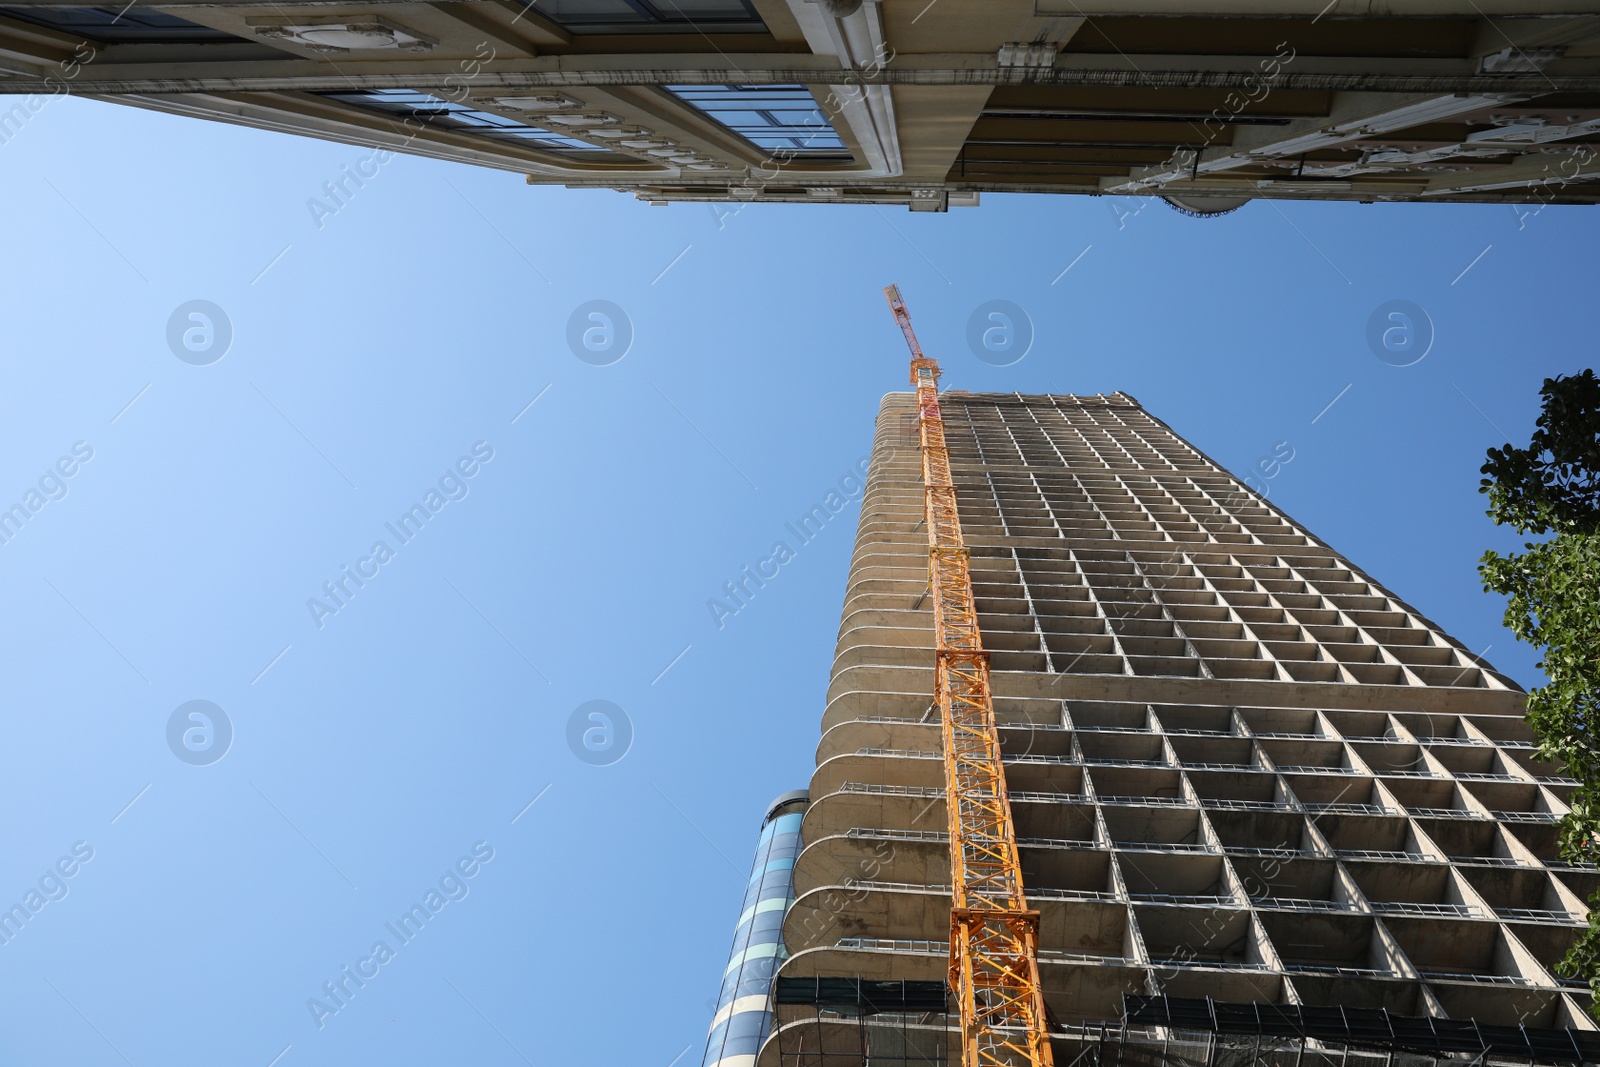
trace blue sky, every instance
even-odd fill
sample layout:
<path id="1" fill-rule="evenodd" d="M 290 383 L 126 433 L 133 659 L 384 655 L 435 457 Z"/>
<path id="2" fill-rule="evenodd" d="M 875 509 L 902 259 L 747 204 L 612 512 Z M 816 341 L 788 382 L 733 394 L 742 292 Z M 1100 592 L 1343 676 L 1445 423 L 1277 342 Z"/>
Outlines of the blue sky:
<path id="1" fill-rule="evenodd" d="M 1528 439 L 1542 378 L 1591 364 L 1596 217 L 1583 209 L 1254 203 L 1230 217 L 1198 221 L 1138 200 L 998 196 L 943 216 L 867 207 L 652 208 L 616 192 L 527 187 L 518 176 L 405 158 L 390 162 L 321 226 L 307 204 L 363 150 L 68 99 L 53 101 L 0 149 L 6 359 L 0 413 L 0 498 L 51 497 L 0 550 L 8 740 L 0 754 L 0 898 L 52 897 L 0 951 L 0 1061 L 96 1064 L 598 1063 L 697 1063 L 764 803 L 809 778 L 855 522 L 854 502 L 720 630 L 706 604 L 867 455 L 880 396 L 905 388 L 906 351 L 879 291 L 897 281 L 949 388 L 1129 394 L 1217 460 L 1242 474 L 1285 441 L 1295 456 L 1267 485 L 1273 502 L 1516 679 L 1535 685 L 1533 651 L 1515 644 L 1474 573 L 1482 550 L 1516 543 L 1485 520 L 1476 473 L 1488 446 Z M 967 348 L 968 317 L 990 299 L 1020 306 L 1035 336 L 1025 359 L 997 368 Z M 1366 340 L 1369 317 L 1396 299 L 1418 306 L 1433 328 L 1427 356 L 1404 368 L 1379 359 Z M 633 339 L 620 361 L 580 360 L 566 339 L 574 311 L 598 299 L 622 309 Z M 224 758 L 196 766 L 169 748 L 169 720 L 195 699 L 220 708 L 233 734 Z M 622 709 L 632 745 L 620 761 L 581 760 L 568 741 L 573 713 L 597 699 Z M 232 337 L 221 359 L 180 360 L 167 340 L 173 313 L 196 299 L 220 307 Z M 369 575 L 333 613 L 307 609 L 348 566 Z M 439 910 L 404 944 L 386 929 L 434 890 Z M 387 530 L 433 489 L 440 507 L 408 542 Z M 323 994 L 346 966 L 374 975 L 339 1007 Z"/>

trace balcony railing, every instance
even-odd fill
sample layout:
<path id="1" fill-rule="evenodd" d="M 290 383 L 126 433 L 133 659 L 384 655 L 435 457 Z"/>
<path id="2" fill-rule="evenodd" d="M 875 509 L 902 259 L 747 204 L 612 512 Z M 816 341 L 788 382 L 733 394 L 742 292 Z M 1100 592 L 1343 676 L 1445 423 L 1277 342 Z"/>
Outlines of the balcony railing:
<path id="1" fill-rule="evenodd" d="M 948 834 L 940 831 L 853 827 L 846 831 L 845 837 L 937 843 L 948 843 Z"/>
<path id="2" fill-rule="evenodd" d="M 1525 921 L 1558 923 L 1574 925 L 1587 925 L 1586 917 L 1562 911 L 1543 909 L 1513 908 L 1496 908 L 1495 912 L 1499 918 L 1514 921 Z"/>
<path id="3" fill-rule="evenodd" d="M 1479 864 L 1497 866 L 1538 868 L 1542 865 L 1537 861 L 1519 857 L 1501 856 L 1448 856 L 1449 862 L 1472 865 Z"/>
<path id="4" fill-rule="evenodd" d="M 1300 898 L 1262 897 L 1251 899 L 1250 904 L 1258 909 L 1271 910 L 1348 912 L 1360 912 L 1360 906 L 1354 902 Z"/>
<path id="5" fill-rule="evenodd" d="M 850 949 L 889 952 L 927 953 L 945 956 L 949 955 L 949 945 L 947 941 L 941 941 L 910 939 L 889 939 L 854 937 L 839 938 L 834 947 L 842 949 Z"/>
<path id="6" fill-rule="evenodd" d="M 1421 978 L 1432 981 L 1461 981 L 1487 985 L 1534 986 L 1541 984 L 1532 979 L 1514 975 L 1490 975 L 1457 971 L 1419 971 Z"/>
<path id="7" fill-rule="evenodd" d="M 1244 905 L 1242 901 L 1232 896 L 1219 896 L 1152 893 L 1129 894 L 1133 902 L 1144 904 L 1161 904 L 1183 906 L 1232 907 L 1242 909 Z"/>
<path id="8" fill-rule="evenodd" d="M 1399 971 L 1391 970 L 1353 967 L 1329 963 L 1285 963 L 1285 969 L 1292 972 L 1331 975 L 1342 977 L 1373 978 L 1387 978 L 1404 977 Z"/>
<path id="9" fill-rule="evenodd" d="M 1426 903 L 1395 901 L 1372 901 L 1371 905 L 1376 912 L 1383 914 L 1404 914 L 1455 917 L 1491 918 L 1483 909 L 1472 905 L 1449 903 Z"/>
<path id="10" fill-rule="evenodd" d="M 940 894 L 948 896 L 952 893 L 952 886 L 948 884 L 931 884 L 898 882 L 881 880 L 849 878 L 843 883 L 844 887 L 850 889 L 907 891 Z"/>
<path id="11" fill-rule="evenodd" d="M 925 798 L 942 797 L 946 794 L 942 788 L 922 786 L 906 786 L 870 783 L 844 782 L 837 791 L 842 793 L 901 796 Z"/>
<path id="12" fill-rule="evenodd" d="M 1056 793 L 1032 791 L 1009 791 L 1008 795 L 1011 801 L 1042 803 L 1089 803 L 1093 799 L 1086 794 L 1078 793 Z"/>
<path id="13" fill-rule="evenodd" d="M 1037 957 L 1043 962 L 1068 962 L 1135 967 L 1143 966 L 1136 961 L 1125 957 L 1061 951 L 1041 948 L 1036 950 Z"/>
<path id="14" fill-rule="evenodd" d="M 1300 810 L 1295 802 L 1285 801 L 1261 801 L 1226 799 L 1202 798 L 1201 802 L 1204 808 L 1222 810 L 1266 811 L 1284 811 L 1291 812 Z"/>
<path id="15" fill-rule="evenodd" d="M 1198 957 L 1183 959 L 1151 959 L 1149 966 L 1156 969 L 1183 968 L 1203 968 L 1250 971 L 1269 971 L 1274 969 L 1268 964 L 1255 961 L 1206 959 Z"/>
<path id="16" fill-rule="evenodd" d="M 1055 848 L 1062 848 L 1080 850 L 1104 850 L 1109 847 L 1102 843 L 1085 839 L 1062 839 L 1038 837 L 1018 837 L 1016 843 L 1020 846 Z"/>
<path id="17" fill-rule="evenodd" d="M 1121 795 L 1098 795 L 1094 798 L 1102 804 L 1117 805 L 1160 806 L 1195 808 L 1199 806 L 1196 800 L 1186 797 L 1172 797 Z"/>
<path id="18" fill-rule="evenodd" d="M 1112 767 L 1124 767 L 1145 769 L 1174 768 L 1178 766 L 1161 759 L 1140 760 L 1113 758 L 1085 757 L 1080 762 L 1087 766 Z M 1024 759 L 1019 757 L 1019 762 Z"/>
<path id="19" fill-rule="evenodd" d="M 1334 775 L 1367 776 L 1367 772 L 1352 767 L 1340 766 L 1310 765 L 1277 765 L 1277 771 L 1286 774 Z"/>
<path id="20" fill-rule="evenodd" d="M 1070 901 L 1075 900 L 1101 902 L 1112 902 L 1122 899 L 1114 892 L 1106 891 L 1027 887 L 1024 892 L 1029 899 L 1046 899 Z"/>
<path id="21" fill-rule="evenodd" d="M 1413 817 L 1469 819 L 1483 820 L 1493 818 L 1488 814 L 1469 809 L 1456 808 L 1407 807 L 1407 812 Z"/>
<path id="22" fill-rule="evenodd" d="M 1317 803 L 1301 802 L 1307 811 L 1319 814 L 1357 814 L 1387 816 L 1404 816 L 1403 811 L 1379 805 L 1362 803 Z"/>
<path id="23" fill-rule="evenodd" d="M 1493 818 L 1503 822 L 1530 823 L 1552 823 L 1559 822 L 1563 816 L 1553 812 L 1527 811 L 1496 811 L 1492 813 Z"/>
<path id="24" fill-rule="evenodd" d="M 1114 841 L 1109 844 L 1113 850 L 1127 852 L 1158 852 L 1208 854 L 1221 854 L 1221 846 L 1209 843 Z"/>

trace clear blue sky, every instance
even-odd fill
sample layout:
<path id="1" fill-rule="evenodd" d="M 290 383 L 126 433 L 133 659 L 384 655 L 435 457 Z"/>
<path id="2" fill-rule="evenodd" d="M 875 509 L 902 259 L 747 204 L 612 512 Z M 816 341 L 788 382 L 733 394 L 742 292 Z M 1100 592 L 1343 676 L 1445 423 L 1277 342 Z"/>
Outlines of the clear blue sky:
<path id="1" fill-rule="evenodd" d="M 7 741 L 0 751 L 0 903 L 20 902 L 43 881 L 42 906 L 0 952 L 0 1062 L 102 1065 L 444 1063 L 667 1066 L 698 1061 L 764 803 L 809 778 L 856 517 L 853 505 L 719 631 L 705 605 L 867 454 L 880 395 L 905 388 L 906 353 L 879 291 L 897 281 L 950 388 L 1131 394 L 1220 462 L 1241 473 L 1286 440 L 1296 457 L 1269 484 L 1273 501 L 1503 670 L 1532 685 L 1534 654 L 1513 642 L 1474 573 L 1482 549 L 1512 543 L 1484 519 L 1476 474 L 1486 448 L 1530 434 L 1541 378 L 1592 364 L 1597 220 L 1592 210 L 1406 205 L 1259 204 L 1204 222 L 1133 200 L 993 197 L 978 209 L 916 216 L 899 209 L 757 206 L 723 219 L 703 204 L 654 209 L 619 193 L 526 187 L 519 176 L 406 158 L 392 161 L 319 229 L 306 202 L 362 150 L 67 99 L 52 102 L 0 151 L 6 227 L 0 505 L 43 485 L 39 509 L 0 550 Z M 1013 301 L 1033 322 L 1033 350 L 1012 367 L 990 366 L 966 348 L 967 317 L 989 299 Z M 1391 367 L 1368 349 L 1367 319 L 1391 299 L 1424 308 L 1436 339 L 1415 366 Z M 604 367 L 577 359 L 567 342 L 568 317 L 591 299 L 622 307 L 635 335 L 624 359 Z M 606 766 L 580 760 L 568 743 L 568 717 L 592 699 L 622 707 L 635 734 L 627 756 Z M 221 707 L 232 727 L 231 750 L 209 766 L 180 761 L 167 741 L 174 709 L 196 699 Z M 168 318 L 193 299 L 217 304 L 232 326 L 228 352 L 205 366 L 178 359 L 168 345 Z M 437 914 L 385 962 L 371 946 L 444 878 Z M 306 603 L 347 567 L 377 572 L 319 627 Z M 307 1003 L 348 966 L 374 975 L 319 1026 Z M 385 529 L 444 479 L 437 512 L 408 544 Z"/>

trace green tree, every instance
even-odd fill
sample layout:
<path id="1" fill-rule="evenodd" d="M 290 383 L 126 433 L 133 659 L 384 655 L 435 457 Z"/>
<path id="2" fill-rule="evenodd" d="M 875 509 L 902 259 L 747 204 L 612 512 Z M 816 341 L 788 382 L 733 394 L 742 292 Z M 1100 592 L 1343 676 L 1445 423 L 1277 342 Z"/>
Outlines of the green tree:
<path id="1" fill-rule="evenodd" d="M 1485 589 L 1509 597 L 1504 622 L 1518 638 L 1543 649 L 1540 666 L 1548 681 L 1528 694 L 1527 720 L 1539 734 L 1538 757 L 1562 764 L 1579 783 L 1560 828 L 1560 854 L 1571 863 L 1600 862 L 1600 641 L 1600 381 L 1591 369 L 1578 374 L 1547 379 L 1540 390 L 1544 406 L 1528 448 L 1507 445 L 1489 451 L 1480 488 L 1490 499 L 1488 514 L 1496 523 L 1542 539 L 1525 542 L 1523 553 L 1486 552 L 1479 563 Z M 1561 963 L 1563 971 L 1586 978 L 1595 996 L 1595 1014 L 1600 1018 L 1600 892 L 1590 898 L 1590 925 Z"/>

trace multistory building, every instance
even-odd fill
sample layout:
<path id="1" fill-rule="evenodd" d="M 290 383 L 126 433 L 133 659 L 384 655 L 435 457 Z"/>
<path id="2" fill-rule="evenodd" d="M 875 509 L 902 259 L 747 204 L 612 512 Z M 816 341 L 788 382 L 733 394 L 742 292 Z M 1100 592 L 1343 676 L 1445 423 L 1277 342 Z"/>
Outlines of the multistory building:
<path id="1" fill-rule="evenodd" d="M 1039 965 L 1057 1063 L 1213 1063 L 1384 1063 L 1401 1056 L 1557 1063 L 1600 1056 L 1587 989 L 1555 968 L 1583 926 L 1600 874 L 1559 860 L 1557 824 L 1576 783 L 1536 757 L 1522 689 L 1127 397 L 943 393 L 940 402 L 991 682 L 1026 896 L 1040 914 Z M 949 967 L 951 886 L 917 414 L 910 394 L 890 394 L 881 409 L 797 859 L 774 1000 L 777 1024 L 762 1046 L 758 1067 L 881 1067 L 946 1062 L 955 1021 L 940 1008 Z"/>
<path id="2" fill-rule="evenodd" d="M 531 182 L 625 189 L 656 205 L 680 200 L 880 203 L 931 211 L 976 204 L 983 191 L 1161 197 L 1195 215 L 1225 212 L 1252 197 L 1589 204 L 1600 199 L 1600 3 L 1590 0 L 1227 0 L 1209 3 L 1168 0 L 682 0 L 213 0 L 104 6 L 40 0 L 0 5 L 0 143 L 17 136 L 51 96 L 67 93 L 186 115 L 368 147 L 309 198 L 334 211 L 398 151 L 519 172 Z"/>

